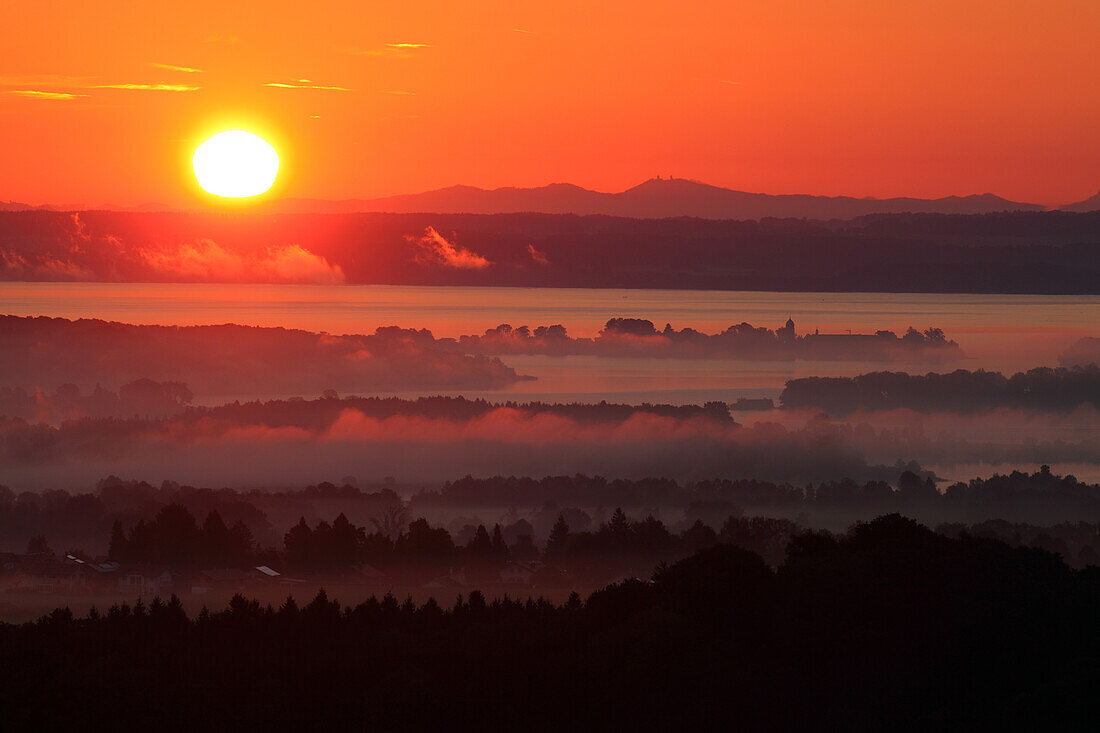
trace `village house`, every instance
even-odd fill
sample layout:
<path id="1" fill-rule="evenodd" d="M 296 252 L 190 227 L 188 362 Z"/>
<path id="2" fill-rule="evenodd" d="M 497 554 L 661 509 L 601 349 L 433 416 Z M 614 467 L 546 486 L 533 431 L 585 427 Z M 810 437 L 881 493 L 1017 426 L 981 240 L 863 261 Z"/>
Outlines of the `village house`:
<path id="1" fill-rule="evenodd" d="M 540 561 L 508 561 L 499 573 L 499 581 L 503 584 L 531 586 L 534 575 L 544 566 Z"/>
<path id="2" fill-rule="evenodd" d="M 119 568 L 117 588 L 120 592 L 137 596 L 149 596 L 164 595 L 173 591 L 179 576 L 170 569 L 165 567 L 143 566 L 128 566 Z"/>

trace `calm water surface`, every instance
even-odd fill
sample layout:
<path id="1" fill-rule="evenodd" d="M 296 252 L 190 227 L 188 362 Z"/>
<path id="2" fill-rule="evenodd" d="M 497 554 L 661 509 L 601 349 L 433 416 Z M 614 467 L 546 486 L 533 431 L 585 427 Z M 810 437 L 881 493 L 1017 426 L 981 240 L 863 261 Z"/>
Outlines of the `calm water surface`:
<path id="1" fill-rule="evenodd" d="M 575 336 L 593 336 L 610 316 L 648 318 L 656 323 L 716 332 L 741 321 L 774 328 L 792 316 L 799 332 L 865 332 L 938 326 L 961 344 L 969 359 L 959 366 L 1010 371 L 1057 363 L 1057 355 L 1078 337 L 1100 334 L 1100 296 L 1071 296 L 733 292 L 717 291 L 449 287 L 188 284 L 36 283 L 0 282 L 0 314 L 87 317 L 135 323 L 188 325 L 228 323 L 299 328 L 336 333 L 367 333 L 386 325 L 431 329 L 438 337 L 477 333 L 502 323 L 534 326 L 561 323 Z M 504 359 L 521 372 L 539 377 L 539 381 L 518 384 L 508 395 L 518 398 L 553 396 L 559 399 L 584 399 L 598 396 L 635 401 L 644 399 L 680 402 L 776 394 L 786 380 L 795 376 L 855 374 L 878 366 L 861 363 L 700 362 L 687 360 L 511 357 Z M 899 368 L 921 369 L 920 365 L 895 365 Z"/>

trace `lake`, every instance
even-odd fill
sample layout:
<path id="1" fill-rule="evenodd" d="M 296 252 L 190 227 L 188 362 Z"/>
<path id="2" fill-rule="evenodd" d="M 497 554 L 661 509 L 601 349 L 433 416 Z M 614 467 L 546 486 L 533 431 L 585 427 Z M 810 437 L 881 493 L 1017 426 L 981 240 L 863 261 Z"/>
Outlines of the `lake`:
<path id="1" fill-rule="evenodd" d="M 367 333 L 386 325 L 431 329 L 438 337 L 477 333 L 502 323 L 533 326 L 563 323 L 573 336 L 594 336 L 609 317 L 634 317 L 712 332 L 743 321 L 773 329 L 793 317 L 799 333 L 816 330 L 835 333 L 939 327 L 960 343 L 968 358 L 958 366 L 1013 371 L 1041 365 L 1056 365 L 1058 353 L 1079 337 L 1100 333 L 1100 296 L 842 293 L 797 293 L 677 290 L 508 288 L 363 285 L 359 286 L 0 282 L 0 314 L 99 318 L 133 323 L 184 325 L 234 323 L 263 326 L 280 326 L 335 333 Z M 859 362 L 770 362 L 578 357 L 509 356 L 503 359 L 520 372 L 538 377 L 538 382 L 522 382 L 506 392 L 482 393 L 489 397 L 688 402 L 755 396 L 776 396 L 787 378 L 811 375 L 848 375 L 883 367 Z M 901 364 L 890 367 L 927 371 L 926 366 Z"/>

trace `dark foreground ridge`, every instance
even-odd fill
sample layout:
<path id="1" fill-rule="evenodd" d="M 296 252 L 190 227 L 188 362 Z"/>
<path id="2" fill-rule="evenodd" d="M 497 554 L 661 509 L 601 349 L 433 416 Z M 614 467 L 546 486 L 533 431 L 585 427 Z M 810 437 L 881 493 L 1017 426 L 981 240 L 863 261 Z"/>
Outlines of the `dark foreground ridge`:
<path id="1" fill-rule="evenodd" d="M 544 730 L 672 726 L 682 729 L 813 729 L 934 730 L 994 726 L 1087 729 L 1096 724 L 1100 637 L 1094 622 L 1100 607 L 1100 569 L 1071 570 L 1053 553 L 965 535 L 952 540 L 899 515 L 887 515 L 838 537 L 809 533 L 792 538 L 784 564 L 774 571 L 752 552 L 728 546 L 713 547 L 654 572 L 651 580 L 624 580 L 582 599 L 575 593 L 561 606 L 544 600 L 486 599 L 480 592 L 420 605 L 388 595 L 350 608 L 322 593 L 302 607 L 289 597 L 278 609 L 236 596 L 224 610 L 188 618 L 177 599 L 119 606 L 78 619 L 65 607 L 31 624 L 1 627 L 0 702 L 12 729 L 93 727 L 101 720 L 126 729 L 155 721 L 161 729 L 345 725 L 381 730 L 488 727 Z"/>

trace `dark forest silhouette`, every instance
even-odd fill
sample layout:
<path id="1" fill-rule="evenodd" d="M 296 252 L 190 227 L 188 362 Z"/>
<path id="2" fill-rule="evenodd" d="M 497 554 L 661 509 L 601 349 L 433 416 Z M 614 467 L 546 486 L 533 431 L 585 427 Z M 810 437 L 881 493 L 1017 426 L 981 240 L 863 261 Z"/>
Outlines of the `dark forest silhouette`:
<path id="1" fill-rule="evenodd" d="M 1031 474 L 1019 472 L 951 484 L 941 494 L 931 480 L 906 470 L 893 485 L 875 481 L 861 484 L 847 479 L 800 486 L 748 480 L 714 480 L 683 484 L 668 479 L 620 480 L 583 476 L 465 478 L 444 484 L 439 490 L 422 490 L 405 501 L 388 487 L 321 484 L 290 491 L 202 489 L 165 482 L 161 487 L 109 477 L 93 493 L 72 495 L 64 491 L 17 495 L 0 485 L 0 535 L 13 544 L 0 550 L 14 552 L 35 541 L 89 557 L 105 549 L 109 560 L 146 565 L 170 565 L 183 572 L 210 567 L 246 567 L 262 563 L 303 572 L 332 571 L 361 562 L 401 575 L 438 575 L 467 563 L 471 543 L 475 557 L 480 536 L 491 537 L 497 561 L 544 559 L 590 584 L 626 571 L 668 560 L 719 541 L 747 548 L 778 564 L 790 535 L 813 520 L 899 512 L 939 524 L 939 531 L 956 535 L 970 524 L 976 533 L 1060 552 L 1072 565 L 1085 564 L 1100 547 L 1100 487 L 1042 469 Z M 599 507 L 620 507 L 602 522 L 592 520 Z M 506 511 L 509 518 L 495 523 L 459 517 L 496 516 Z M 429 563 L 417 570 L 417 558 Z"/>
<path id="2" fill-rule="evenodd" d="M 236 595 L 225 610 L 206 610 L 189 619 L 176 597 L 118 605 L 79 617 L 63 607 L 29 625 L 0 625 L 0 644 L 5 650 L 0 696 L 8 726 L 73 728 L 100 718 L 126 728 L 172 712 L 168 727 L 222 727 L 228 721 L 254 726 L 366 724 L 376 728 L 485 727 L 554 727 L 628 726 L 639 727 L 830 729 L 935 729 L 980 727 L 1086 729 L 1096 722 L 1100 639 L 1094 621 L 1100 610 L 1100 570 L 1070 570 L 1055 554 L 964 534 L 952 539 L 895 514 L 855 526 L 842 537 L 803 532 L 790 538 L 783 563 L 773 571 L 758 554 L 727 545 L 714 545 L 671 565 L 659 565 L 649 580 L 629 579 L 559 605 L 542 599 L 487 598 L 477 590 L 419 604 L 387 594 L 350 608 L 322 591 L 302 606 L 290 596 L 277 608 Z"/>
<path id="3" fill-rule="evenodd" d="M 781 405 L 790 408 L 816 408 L 838 413 L 905 408 L 924 411 L 967 412 L 1005 407 L 1039 410 L 1066 410 L 1085 404 L 1100 406 L 1100 365 L 1091 364 L 1067 368 L 1037 368 L 1007 377 L 997 372 L 959 370 L 945 374 L 910 375 L 905 373 L 877 372 L 851 377 L 809 377 L 790 380 L 780 396 Z"/>

